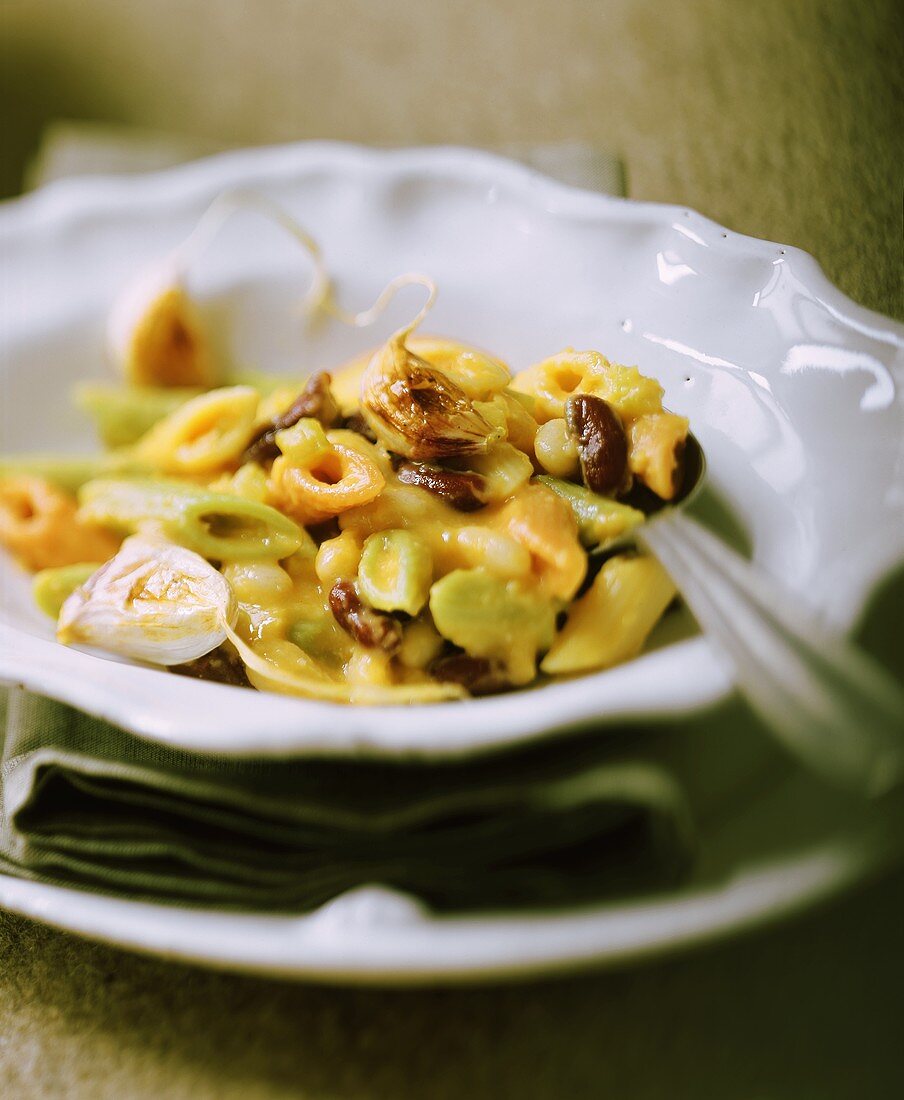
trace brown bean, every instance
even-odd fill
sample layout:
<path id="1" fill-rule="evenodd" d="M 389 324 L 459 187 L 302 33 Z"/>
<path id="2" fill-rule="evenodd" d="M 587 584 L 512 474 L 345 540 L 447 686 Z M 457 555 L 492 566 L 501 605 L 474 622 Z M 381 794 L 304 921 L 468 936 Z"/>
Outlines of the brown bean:
<path id="1" fill-rule="evenodd" d="M 280 431 L 293 426 L 302 418 L 311 417 L 318 419 L 325 428 L 333 427 L 339 417 L 339 411 L 330 389 L 330 375 L 326 372 L 318 372 L 309 379 L 303 390 L 286 412 L 273 418 L 267 423 L 261 426 L 243 454 L 243 462 L 264 462 L 274 460 L 280 454 L 275 435 Z"/>
<path id="2" fill-rule="evenodd" d="M 244 665 L 240 658 L 223 647 L 219 647 L 204 656 L 180 665 L 171 666 L 169 671 L 179 675 L 244 687 L 251 687 Z"/>
<path id="3" fill-rule="evenodd" d="M 452 507 L 461 512 L 472 512 L 484 507 L 486 502 L 483 496 L 485 489 L 485 479 L 478 473 L 448 470 L 420 463 L 402 461 L 395 467 L 398 478 L 403 484 L 421 487 L 446 501 Z"/>
<path id="4" fill-rule="evenodd" d="M 368 423 L 360 413 L 353 413 L 343 419 L 340 423 L 343 428 L 357 433 L 372 443 L 377 443 L 377 437 Z"/>
<path id="5" fill-rule="evenodd" d="M 363 603 L 352 581 L 338 581 L 329 592 L 329 605 L 338 624 L 362 645 L 368 648 L 381 648 L 392 654 L 398 649 L 402 639 L 402 630 L 397 620 L 392 616 L 369 607 Z"/>
<path id="6" fill-rule="evenodd" d="M 582 393 L 573 395 L 565 402 L 565 418 L 569 434 L 577 446 L 583 478 L 586 486 L 594 492 L 605 494 L 620 489 L 624 484 L 627 470 L 628 452 L 626 435 L 618 415 L 608 403 L 598 396 Z"/>
<path id="7" fill-rule="evenodd" d="M 480 696 L 505 690 L 509 685 L 505 679 L 499 666 L 487 659 L 473 657 L 463 653 L 458 653 L 439 658 L 432 663 L 429 672 L 439 681 L 459 684 L 468 690 L 471 695 Z"/>

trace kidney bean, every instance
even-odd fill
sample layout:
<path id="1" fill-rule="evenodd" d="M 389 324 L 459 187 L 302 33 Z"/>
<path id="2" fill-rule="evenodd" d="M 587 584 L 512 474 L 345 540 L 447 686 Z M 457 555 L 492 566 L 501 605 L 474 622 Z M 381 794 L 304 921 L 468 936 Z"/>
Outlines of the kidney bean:
<path id="1" fill-rule="evenodd" d="M 347 430 L 353 431 L 360 435 L 372 443 L 376 443 L 377 437 L 373 430 L 362 415 L 359 413 L 353 413 L 341 420 L 341 426 Z"/>
<path id="2" fill-rule="evenodd" d="M 403 484 L 421 487 L 446 501 L 451 507 L 463 512 L 472 512 L 484 507 L 486 502 L 483 498 L 485 479 L 477 473 L 449 470 L 420 463 L 401 461 L 396 467 L 397 476 Z"/>
<path id="3" fill-rule="evenodd" d="M 251 687 L 244 665 L 240 658 L 222 647 L 218 647 L 204 656 L 180 665 L 171 666 L 169 671 L 179 675 L 244 687 Z"/>
<path id="4" fill-rule="evenodd" d="M 606 401 L 595 395 L 581 393 L 572 395 L 565 403 L 565 417 L 568 430 L 577 447 L 584 481 L 587 487 L 597 493 L 606 494 L 618 489 L 624 484 L 628 458 L 627 439 L 618 415 Z"/>
<path id="5" fill-rule="evenodd" d="M 280 452 L 276 442 L 277 433 L 295 425 L 301 418 L 310 417 L 318 419 L 325 428 L 332 427 L 338 419 L 339 411 L 330 389 L 330 375 L 326 372 L 318 372 L 309 379 L 303 390 L 286 412 L 273 418 L 260 428 L 244 452 L 242 461 L 266 462 L 278 457 Z"/>
<path id="6" fill-rule="evenodd" d="M 480 696 L 505 690 L 509 686 L 497 665 L 488 659 L 473 657 L 463 653 L 458 653 L 439 658 L 430 665 L 430 672 L 439 681 L 459 684 L 468 690 L 471 695 Z"/>
<path id="7" fill-rule="evenodd" d="M 353 582 L 344 580 L 336 582 L 329 594 L 329 605 L 338 624 L 362 645 L 368 648 L 381 648 L 392 654 L 398 649 L 402 639 L 402 630 L 397 620 L 392 616 L 369 607 L 362 601 Z"/>

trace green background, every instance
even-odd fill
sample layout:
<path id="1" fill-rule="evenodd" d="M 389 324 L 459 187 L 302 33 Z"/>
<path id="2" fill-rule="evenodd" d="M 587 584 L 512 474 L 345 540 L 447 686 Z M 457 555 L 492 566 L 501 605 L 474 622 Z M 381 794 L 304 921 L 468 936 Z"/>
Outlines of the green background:
<path id="1" fill-rule="evenodd" d="M 904 27 L 895 2 L 676 0 L 666 3 L 605 0 L 311 3 L 304 0 L 155 0 L 6 0 L 0 8 L 0 190 L 14 194 L 48 121 L 83 117 L 153 128 L 213 145 L 328 137 L 387 143 L 585 140 L 624 156 L 631 196 L 687 204 L 739 231 L 804 247 L 851 298 L 902 318 L 902 179 L 904 175 Z M 27 1097 L 639 1097 L 823 1098 L 895 1096 L 904 1084 L 899 1035 L 904 996 L 904 878 L 899 874 L 786 926 L 675 959 L 609 972 L 495 989 L 426 992 L 336 991 L 212 973 L 123 954 L 9 917 L 0 917 L 0 1094 Z"/>
<path id="2" fill-rule="evenodd" d="M 109 119 L 231 144 L 326 138 L 405 144 L 435 142 L 494 145 L 578 138 L 621 153 L 627 162 L 632 196 L 689 205 L 736 230 L 802 247 L 816 255 L 833 281 L 859 302 L 902 317 L 901 190 L 904 155 L 904 23 L 896 0 L 476 0 L 332 0 L 153 0 L 3 0 L 0 42 L 2 188 L 11 192 L 45 122 L 61 117 Z"/>

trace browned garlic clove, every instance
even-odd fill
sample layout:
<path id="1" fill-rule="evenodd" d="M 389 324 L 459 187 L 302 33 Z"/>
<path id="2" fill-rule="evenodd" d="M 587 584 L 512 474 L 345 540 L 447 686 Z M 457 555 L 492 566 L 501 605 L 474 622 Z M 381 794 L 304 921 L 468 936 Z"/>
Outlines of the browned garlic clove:
<path id="1" fill-rule="evenodd" d="M 143 270 L 125 286 L 114 303 L 108 322 L 108 346 L 112 361 L 131 384 L 165 387 L 209 387 L 218 383 L 217 370 L 200 313 L 182 285 L 180 272 L 174 259 L 169 257 Z"/>
<path id="2" fill-rule="evenodd" d="M 404 341 L 405 333 L 400 333 L 388 341 L 374 356 L 362 376 L 361 389 L 361 412 L 373 430 L 390 451 L 416 461 L 459 457 L 485 452 L 490 443 L 500 438 L 502 433 L 475 410 L 466 393 L 446 375 L 409 350 Z"/>

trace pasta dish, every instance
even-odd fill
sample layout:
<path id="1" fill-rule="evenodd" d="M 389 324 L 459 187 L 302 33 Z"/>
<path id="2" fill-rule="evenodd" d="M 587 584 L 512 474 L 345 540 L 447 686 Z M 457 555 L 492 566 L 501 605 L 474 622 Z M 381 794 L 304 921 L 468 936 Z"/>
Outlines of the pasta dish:
<path id="1" fill-rule="evenodd" d="M 676 593 L 656 560 L 624 546 L 630 531 L 645 520 L 644 498 L 672 499 L 680 488 L 687 420 L 664 409 L 660 383 L 595 351 L 566 350 L 515 374 L 496 356 L 456 340 L 416 334 L 434 291 L 423 277 L 395 280 L 389 291 L 414 281 L 429 286 L 431 298 L 418 316 L 375 351 L 289 386 L 284 379 L 227 380 L 216 363 L 199 313 L 177 277 L 134 295 L 111 322 L 112 347 L 126 378 L 123 385 L 84 384 L 76 402 L 95 417 L 105 449 L 95 459 L 19 455 L 0 464 L 0 541 L 34 577 L 38 605 L 57 620 L 58 639 L 191 675 L 334 702 L 411 703 L 489 694 L 556 676 L 609 667 L 637 655 Z M 328 306 L 330 289 L 322 282 L 316 293 Z"/>

